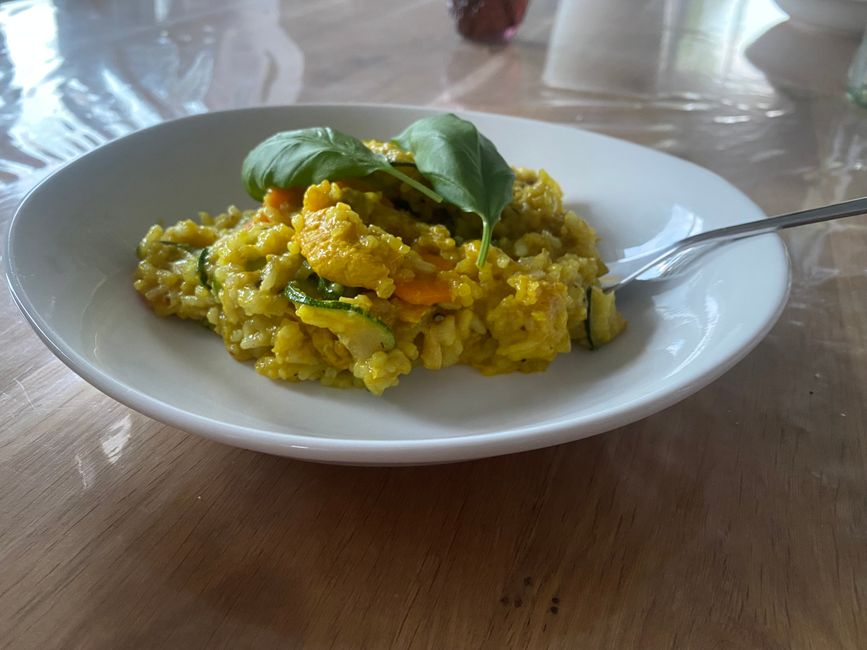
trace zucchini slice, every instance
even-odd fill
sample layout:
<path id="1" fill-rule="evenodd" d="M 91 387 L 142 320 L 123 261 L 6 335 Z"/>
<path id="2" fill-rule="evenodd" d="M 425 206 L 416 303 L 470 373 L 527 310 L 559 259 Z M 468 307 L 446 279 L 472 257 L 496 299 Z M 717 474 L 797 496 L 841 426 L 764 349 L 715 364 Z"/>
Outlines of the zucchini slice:
<path id="1" fill-rule="evenodd" d="M 199 250 L 199 248 L 184 243 L 167 240 L 158 240 L 158 243 L 180 249 L 188 253 L 197 254 Z"/>
<path id="2" fill-rule="evenodd" d="M 212 288 L 208 276 L 206 267 L 207 257 L 209 253 L 209 247 L 204 247 L 198 256 L 197 263 L 197 267 L 200 283 L 209 290 Z"/>
<path id="3" fill-rule="evenodd" d="M 188 244 L 166 240 L 157 240 L 160 244 L 173 247 L 183 251 L 196 259 L 196 267 L 200 284 L 210 290 L 212 289 L 211 283 L 206 269 L 207 258 L 210 251 L 208 247 L 200 248 L 192 246 Z M 140 244 L 137 253 L 141 259 Z"/>
<path id="4" fill-rule="evenodd" d="M 626 322 L 616 310 L 614 293 L 605 293 L 598 287 L 589 287 L 587 291 L 587 318 L 585 322 L 586 332 L 590 349 L 595 349 L 611 341 L 624 329 Z"/>
<path id="5" fill-rule="evenodd" d="M 391 351 L 395 346 L 395 335 L 389 326 L 364 310 L 352 304 L 336 300 L 314 298 L 303 291 L 297 281 L 291 281 L 286 288 L 283 294 L 296 305 L 296 314 L 301 321 L 309 325 L 326 328 L 333 332 L 355 358 L 366 358 L 378 351 Z"/>

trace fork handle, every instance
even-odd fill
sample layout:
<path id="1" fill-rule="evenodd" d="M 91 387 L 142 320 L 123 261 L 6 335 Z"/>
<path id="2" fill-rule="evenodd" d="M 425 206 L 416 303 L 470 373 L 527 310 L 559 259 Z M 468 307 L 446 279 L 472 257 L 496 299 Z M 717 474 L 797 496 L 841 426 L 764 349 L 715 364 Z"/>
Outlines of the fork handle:
<path id="1" fill-rule="evenodd" d="M 713 241 L 727 242 L 789 228 L 863 214 L 867 212 L 867 196 L 829 205 L 706 231 L 681 240 L 662 250 L 648 262 L 616 282 L 602 289 L 607 293 L 621 288 L 647 271 L 677 254 L 701 244 Z"/>
<path id="2" fill-rule="evenodd" d="M 711 240 L 739 239 L 745 236 L 751 236 L 773 232 L 784 229 L 867 213 L 867 196 L 839 203 L 782 215 L 707 231 L 681 240 L 677 246 L 678 250 L 682 250 L 693 245 Z"/>

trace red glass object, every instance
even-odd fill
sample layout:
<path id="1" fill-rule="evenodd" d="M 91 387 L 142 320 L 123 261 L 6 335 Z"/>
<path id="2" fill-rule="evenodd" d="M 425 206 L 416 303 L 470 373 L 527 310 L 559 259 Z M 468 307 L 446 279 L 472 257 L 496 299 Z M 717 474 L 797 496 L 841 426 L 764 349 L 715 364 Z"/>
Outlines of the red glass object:
<path id="1" fill-rule="evenodd" d="M 508 42 L 515 34 L 524 18 L 530 0 L 449 0 L 449 10 L 455 21 L 458 32 L 466 38 L 475 41 L 493 43 L 499 43 Z"/>

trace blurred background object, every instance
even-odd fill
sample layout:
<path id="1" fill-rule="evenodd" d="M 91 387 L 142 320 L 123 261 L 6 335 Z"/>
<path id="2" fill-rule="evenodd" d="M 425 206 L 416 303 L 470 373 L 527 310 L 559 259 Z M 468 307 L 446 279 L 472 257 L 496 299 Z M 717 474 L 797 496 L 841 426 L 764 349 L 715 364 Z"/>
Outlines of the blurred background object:
<path id="1" fill-rule="evenodd" d="M 790 19 L 773 26 L 749 44 L 744 53 L 746 59 L 762 72 L 771 84 L 787 93 L 840 95 L 845 92 L 847 81 L 847 68 L 857 49 L 859 34 L 809 25 Z"/>
<path id="2" fill-rule="evenodd" d="M 449 9 L 459 33 L 470 40 L 492 43 L 505 43 L 513 38 L 524 18 L 529 0 L 449 0 Z"/>
<path id="3" fill-rule="evenodd" d="M 775 0 L 780 7 L 795 21 L 804 24 L 818 27 L 858 33 L 860 34 L 867 23 L 867 0 Z"/>

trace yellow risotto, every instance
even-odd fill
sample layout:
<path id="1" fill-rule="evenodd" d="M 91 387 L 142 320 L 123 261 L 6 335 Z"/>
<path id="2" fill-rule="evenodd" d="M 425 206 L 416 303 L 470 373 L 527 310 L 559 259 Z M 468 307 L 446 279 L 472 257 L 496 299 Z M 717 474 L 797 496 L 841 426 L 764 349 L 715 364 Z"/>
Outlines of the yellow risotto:
<path id="1" fill-rule="evenodd" d="M 481 227 L 474 216 L 432 200 L 399 180 L 379 172 L 361 180 L 325 181 L 302 188 L 269 190 L 260 208 L 243 211 L 233 207 L 215 217 L 205 213 L 168 227 L 152 226 L 139 244 L 134 286 L 157 314 L 198 321 L 222 337 L 228 352 L 239 361 L 253 360 L 257 371 L 271 378 L 292 381 L 315 380 L 329 386 L 362 386 L 378 396 L 417 366 L 432 370 L 465 363 L 485 374 L 543 371 L 558 354 L 569 352 L 573 341 L 588 349 L 610 342 L 626 326 L 610 295 L 601 293 L 597 280 L 606 270 L 596 250 L 596 233 L 578 215 L 563 208 L 561 188 L 546 172 L 516 168 L 512 202 L 502 212 L 485 265 L 477 266 Z M 411 155 L 390 144 L 371 141 L 364 144 L 396 162 L 412 163 Z M 422 178 L 408 163 L 406 173 Z"/>

